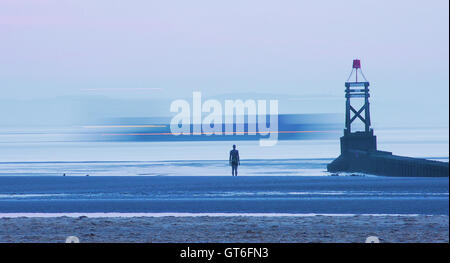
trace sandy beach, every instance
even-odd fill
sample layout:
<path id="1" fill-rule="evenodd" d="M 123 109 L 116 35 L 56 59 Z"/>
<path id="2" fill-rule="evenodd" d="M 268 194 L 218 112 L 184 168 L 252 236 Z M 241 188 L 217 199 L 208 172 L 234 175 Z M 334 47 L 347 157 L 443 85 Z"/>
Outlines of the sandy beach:
<path id="1" fill-rule="evenodd" d="M 336 216 L 291 216 L 287 217 L 247 216 L 200 216 L 196 217 L 188 216 L 177 217 L 173 216 L 153 217 L 106 217 L 102 218 L 81 216 L 77 217 L 24 217 L 10 218 L 4 217 L 0 219 L 0 242 L 65 242 L 66 236 L 77 236 L 81 242 L 151 242 L 156 243 L 165 242 L 281 242 L 307 243 L 312 242 L 349 242 L 362 243 L 369 236 L 378 236 L 381 242 L 449 242 L 449 217 L 445 215 L 432 215 L 403 216 L 385 215 L 378 216 L 364 215 Z"/>

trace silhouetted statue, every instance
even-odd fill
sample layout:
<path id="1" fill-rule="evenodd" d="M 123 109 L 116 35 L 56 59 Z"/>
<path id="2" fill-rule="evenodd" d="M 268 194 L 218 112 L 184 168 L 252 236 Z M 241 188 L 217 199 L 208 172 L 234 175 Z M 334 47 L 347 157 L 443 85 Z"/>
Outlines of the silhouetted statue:
<path id="1" fill-rule="evenodd" d="M 238 174 L 238 165 L 240 165 L 240 159 L 238 150 L 236 150 L 236 145 L 233 145 L 233 150 L 230 151 L 229 160 L 229 162 L 232 168 L 232 176 L 237 176 Z"/>

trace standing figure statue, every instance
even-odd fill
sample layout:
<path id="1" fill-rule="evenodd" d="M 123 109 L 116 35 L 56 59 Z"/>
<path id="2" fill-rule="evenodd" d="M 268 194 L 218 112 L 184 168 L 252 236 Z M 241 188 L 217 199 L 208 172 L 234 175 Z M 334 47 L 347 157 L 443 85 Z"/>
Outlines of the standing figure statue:
<path id="1" fill-rule="evenodd" d="M 230 151 L 229 160 L 229 162 L 232 168 L 232 176 L 237 176 L 238 174 L 238 165 L 240 165 L 240 159 L 238 150 L 236 150 L 236 145 L 233 145 L 233 150 Z"/>

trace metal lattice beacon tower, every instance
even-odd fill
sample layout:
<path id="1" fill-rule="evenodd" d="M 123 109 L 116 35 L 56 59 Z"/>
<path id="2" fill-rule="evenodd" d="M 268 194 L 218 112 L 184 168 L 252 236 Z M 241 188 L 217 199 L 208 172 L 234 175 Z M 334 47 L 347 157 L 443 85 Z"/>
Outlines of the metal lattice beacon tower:
<path id="1" fill-rule="evenodd" d="M 369 83 L 365 77 L 361 69 L 361 63 L 359 59 L 354 59 L 352 70 L 349 77 L 345 83 L 345 90 L 346 106 L 344 135 L 341 139 L 341 153 L 345 152 L 350 149 L 369 151 L 376 151 L 376 138 L 373 134 L 373 130 L 370 128 L 371 122 L 370 118 L 369 89 Z M 360 131 L 352 132 L 352 124 L 356 121 L 361 121 L 364 125 L 364 131 Z M 362 106 L 356 109 L 352 103 L 356 100 L 362 101 Z M 364 81 L 358 81 L 358 72 L 362 75 Z M 355 81 L 350 81 L 353 75 L 355 75 Z"/>
<path id="2" fill-rule="evenodd" d="M 357 118 L 362 121 L 365 125 L 365 133 L 369 132 L 370 126 L 369 96 L 370 97 L 368 88 L 370 84 L 365 78 L 361 70 L 360 60 L 355 59 L 353 62 L 353 66 L 352 71 L 345 85 L 346 89 L 345 91 L 346 103 L 346 108 L 345 133 L 351 133 L 351 125 Z M 364 103 L 362 107 L 358 111 L 352 106 L 351 101 L 352 98 L 357 99 L 357 98 L 364 99 Z M 363 82 L 358 82 L 358 71 L 359 69 L 365 81 Z M 356 74 L 356 82 L 350 82 L 348 81 L 352 77 L 354 70 Z M 360 114 L 364 111 L 364 117 Z M 351 115 L 353 112 L 353 118 Z"/>

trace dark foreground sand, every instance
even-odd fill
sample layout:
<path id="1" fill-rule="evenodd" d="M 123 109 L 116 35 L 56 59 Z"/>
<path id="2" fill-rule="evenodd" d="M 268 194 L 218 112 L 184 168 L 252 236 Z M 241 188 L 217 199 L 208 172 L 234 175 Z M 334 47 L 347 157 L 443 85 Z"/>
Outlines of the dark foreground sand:
<path id="1" fill-rule="evenodd" d="M 143 217 L 121 218 L 89 218 L 83 217 L 73 218 L 67 217 L 45 218 L 0 218 L 0 242 L 65 242 L 66 236 L 77 236 L 81 242 L 301 242 L 364 242 L 368 236 L 378 236 L 381 242 L 449 242 L 449 216 L 372 216 L 356 215 L 343 217 L 335 216 L 286 217 L 249 217 L 245 216 L 231 217 Z"/>

